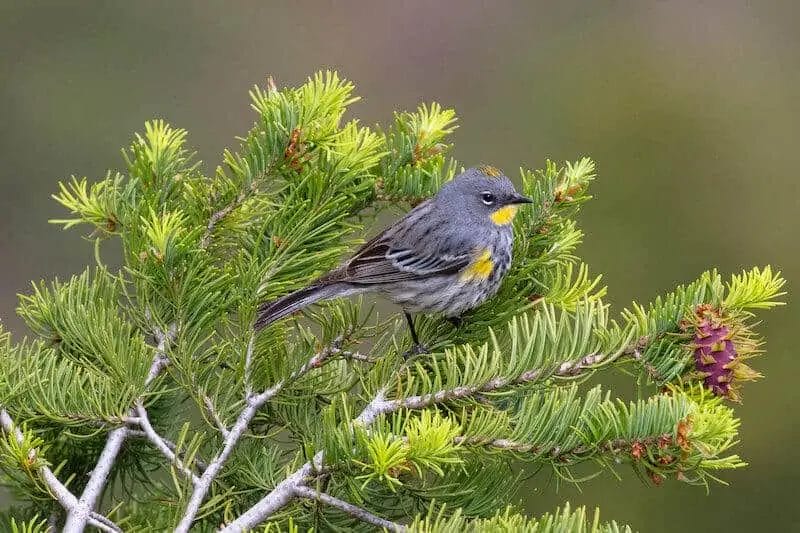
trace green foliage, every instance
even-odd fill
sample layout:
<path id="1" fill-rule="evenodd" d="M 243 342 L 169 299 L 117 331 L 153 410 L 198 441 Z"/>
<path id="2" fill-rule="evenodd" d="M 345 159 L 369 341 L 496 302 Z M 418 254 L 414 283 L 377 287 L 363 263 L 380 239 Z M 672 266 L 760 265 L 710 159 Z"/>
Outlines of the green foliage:
<path id="1" fill-rule="evenodd" d="M 38 469 L 49 464 L 42 454 L 46 452 L 44 440 L 25 427 L 20 428 L 22 439 L 18 438 L 17 434 L 12 430 L 3 434 L 0 440 L 0 468 L 18 493 L 24 494 L 34 500 L 44 500 L 49 499 L 50 495 L 47 487 L 39 475 Z"/>
<path id="2" fill-rule="evenodd" d="M 443 182 L 452 178 L 456 170 L 455 161 L 447 161 L 445 154 L 453 147 L 445 141 L 456 127 L 456 117 L 453 109 L 443 109 L 437 102 L 429 105 L 421 104 L 415 113 L 405 112 L 395 113 L 394 121 L 391 127 L 385 134 L 385 142 L 387 153 L 380 161 L 380 179 L 376 184 L 378 191 L 378 200 L 401 202 L 414 205 L 436 192 Z"/>
<path id="3" fill-rule="evenodd" d="M 261 500 L 282 491 L 298 471 L 305 487 L 420 531 L 630 531 L 577 508 L 529 519 L 510 507 L 525 468 L 553 470 L 561 482 L 589 482 L 574 466 L 589 462 L 598 476 L 626 462 L 650 485 L 671 478 L 703 486 L 744 463 L 733 451 L 740 423 L 732 408 L 706 388 L 692 361 L 697 314 L 706 311 L 731 330 L 739 358 L 751 357 L 760 345 L 754 313 L 780 304 L 784 280 L 769 267 L 742 272 L 726 282 L 713 270 L 644 306 L 636 303 L 616 317 L 603 299 L 607 290 L 576 253 L 584 234 L 575 220 L 597 172 L 593 160 L 584 157 L 573 163 L 546 162 L 544 170 L 520 170 L 521 188 L 534 202 L 514 219 L 515 252 L 513 265 L 497 296 L 470 314 L 458 329 L 439 316 L 417 317 L 418 330 L 432 352 L 405 360 L 410 341 L 398 313 L 378 317 L 366 299 L 327 302 L 253 333 L 252 325 L 258 303 L 302 287 L 333 266 L 367 235 L 376 215 L 385 209 L 405 210 L 431 196 L 462 167 L 448 156 L 457 116 L 435 102 L 395 114 L 387 128 L 369 128 L 346 116 L 355 96 L 353 83 L 324 71 L 297 88 L 278 89 L 272 80 L 250 92 L 255 122 L 236 150 L 225 150 L 220 166 L 209 172 L 196 160 L 186 132 L 161 120 L 149 121 L 123 153 L 124 167 L 95 182 L 74 177 L 61 183 L 54 197 L 70 215 L 54 222 L 67 229 L 87 225 L 98 265 L 65 281 L 37 282 L 17 308 L 31 335 L 16 342 L 0 329 L 0 409 L 21 426 L 23 439 L 5 430 L 0 441 L 0 480 L 32 508 L 14 512 L 14 531 L 39 531 L 54 494 L 38 470 L 51 464 L 77 497 L 91 475 L 110 430 L 127 429 L 99 510 L 133 532 L 174 529 L 197 494 L 209 464 L 220 466 L 200 498 L 193 525 L 202 531 L 232 522 Z M 264 530 L 369 530 L 374 528 L 329 501 L 290 493 L 269 516 Z M 634 374 L 640 399 L 627 403 L 608 390 L 582 385 L 596 373 L 616 369 Z M 122 251 L 120 269 L 107 266 L 102 242 L 118 238 Z"/>
<path id="4" fill-rule="evenodd" d="M 125 209 L 124 200 L 126 193 L 121 190 L 124 178 L 121 174 L 117 173 L 112 178 L 109 172 L 105 180 L 93 183 L 90 187 L 85 177 L 79 179 L 74 177 L 68 182 L 59 184 L 60 192 L 52 197 L 73 214 L 76 218 L 51 220 L 50 222 L 63 225 L 66 230 L 81 223 L 87 223 L 95 226 L 97 232 L 106 235 L 119 233 L 120 215 Z"/>
<path id="5" fill-rule="evenodd" d="M 755 268 L 750 271 L 744 271 L 739 275 L 733 275 L 731 280 L 727 285 L 727 295 L 723 303 L 724 307 L 731 309 L 743 310 L 748 309 L 767 309 L 784 303 L 774 300 L 786 294 L 780 290 L 785 283 L 779 272 L 773 273 L 769 265 L 762 269 Z"/>
<path id="6" fill-rule="evenodd" d="M 18 520 L 16 518 L 12 517 L 8 528 L 11 533 L 45 533 L 48 531 L 47 520 L 36 516 L 26 521 Z"/>
<path id="7" fill-rule="evenodd" d="M 63 284 L 57 280 L 49 287 L 44 284 L 35 285 L 32 294 L 21 296 L 18 313 L 38 337 L 53 346 L 54 357 L 70 359 L 84 367 L 118 379 L 120 384 L 142 382 L 152 359 L 151 349 L 147 346 L 143 337 L 127 319 L 120 314 L 119 303 L 122 294 L 119 281 L 102 269 L 91 275 L 88 270 Z"/>
<path id="8" fill-rule="evenodd" d="M 510 508 L 499 511 L 492 517 L 481 519 L 470 520 L 458 512 L 448 516 L 443 507 L 438 513 L 432 508 L 428 516 L 417 519 L 412 525 L 409 531 L 421 533 L 455 533 L 468 532 L 472 533 L 507 532 L 543 533 L 608 533 L 631 532 L 630 527 L 618 525 L 614 522 L 601 524 L 597 510 L 592 517 L 584 507 L 578 507 L 573 511 L 567 503 L 563 508 L 546 514 L 539 518 L 528 518 L 516 513 Z"/>
<path id="9" fill-rule="evenodd" d="M 443 467 L 462 463 L 457 454 L 458 450 L 456 443 L 459 428 L 452 420 L 440 416 L 429 411 L 423 411 L 420 416 L 411 419 L 405 429 L 407 441 L 409 460 L 417 471 L 417 475 L 422 477 L 425 472 L 432 472 L 440 476 L 444 475 Z"/>

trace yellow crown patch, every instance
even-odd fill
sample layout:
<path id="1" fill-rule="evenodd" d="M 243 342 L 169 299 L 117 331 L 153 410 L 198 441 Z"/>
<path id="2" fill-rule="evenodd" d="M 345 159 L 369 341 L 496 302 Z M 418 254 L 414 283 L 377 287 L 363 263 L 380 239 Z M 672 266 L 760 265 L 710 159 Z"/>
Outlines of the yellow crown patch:
<path id="1" fill-rule="evenodd" d="M 499 177 L 503 176 L 503 172 L 495 167 L 488 165 L 481 165 L 477 167 L 480 172 L 487 176 L 492 177 Z"/>

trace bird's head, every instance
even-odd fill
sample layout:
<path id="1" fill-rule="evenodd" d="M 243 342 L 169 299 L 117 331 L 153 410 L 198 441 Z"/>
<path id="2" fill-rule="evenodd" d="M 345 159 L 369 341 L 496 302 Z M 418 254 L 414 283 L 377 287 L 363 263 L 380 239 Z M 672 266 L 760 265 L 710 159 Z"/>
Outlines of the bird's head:
<path id="1" fill-rule="evenodd" d="M 483 165 L 468 169 L 443 186 L 436 197 L 436 201 L 449 209 L 475 216 L 480 220 L 487 220 L 498 226 L 503 226 L 511 224 L 520 204 L 531 203 L 531 199 L 520 194 L 516 191 L 512 182 L 499 170 L 493 167 Z"/>

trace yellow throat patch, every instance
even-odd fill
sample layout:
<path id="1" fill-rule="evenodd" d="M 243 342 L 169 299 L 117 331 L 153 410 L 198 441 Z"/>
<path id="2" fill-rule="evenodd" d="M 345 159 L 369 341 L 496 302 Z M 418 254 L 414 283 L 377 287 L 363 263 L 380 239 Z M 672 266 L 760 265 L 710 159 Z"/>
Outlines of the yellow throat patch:
<path id="1" fill-rule="evenodd" d="M 487 279 L 491 274 L 494 267 L 494 263 L 492 259 L 491 251 L 488 248 L 483 250 L 477 258 L 461 273 L 461 281 L 480 280 Z"/>
<path id="2" fill-rule="evenodd" d="M 490 217 L 493 223 L 499 226 L 510 224 L 513 220 L 518 210 L 518 205 L 507 205 L 491 213 Z"/>

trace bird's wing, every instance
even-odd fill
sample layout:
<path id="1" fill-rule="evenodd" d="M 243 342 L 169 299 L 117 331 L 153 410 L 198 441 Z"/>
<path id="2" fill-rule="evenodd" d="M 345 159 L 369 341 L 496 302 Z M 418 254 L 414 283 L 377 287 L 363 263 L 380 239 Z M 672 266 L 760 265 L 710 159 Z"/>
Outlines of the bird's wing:
<path id="1" fill-rule="evenodd" d="M 457 253 L 434 246 L 423 237 L 417 240 L 401 237 L 399 228 L 403 228 L 414 222 L 415 210 L 404 219 L 407 224 L 391 226 L 362 246 L 348 261 L 325 277 L 325 281 L 339 281 L 361 285 L 383 284 L 409 280 L 435 275 L 456 273 L 467 266 L 473 258 L 469 252 Z"/>
<path id="2" fill-rule="evenodd" d="M 443 274 L 456 273 L 468 265 L 471 260 L 470 255 L 456 255 L 429 253 L 425 254 L 410 248 L 393 246 L 386 242 L 378 241 L 364 248 L 344 265 L 340 271 L 342 276 L 337 280 L 357 284 L 371 285 L 396 282 Z"/>

